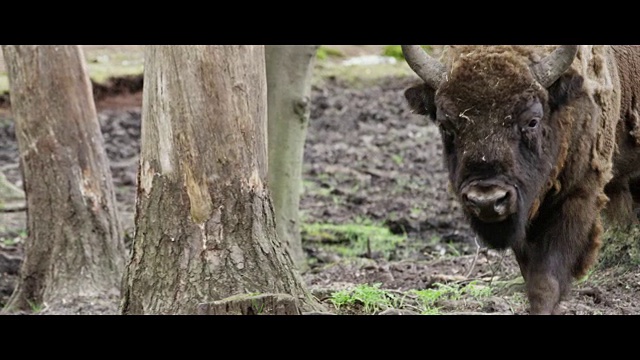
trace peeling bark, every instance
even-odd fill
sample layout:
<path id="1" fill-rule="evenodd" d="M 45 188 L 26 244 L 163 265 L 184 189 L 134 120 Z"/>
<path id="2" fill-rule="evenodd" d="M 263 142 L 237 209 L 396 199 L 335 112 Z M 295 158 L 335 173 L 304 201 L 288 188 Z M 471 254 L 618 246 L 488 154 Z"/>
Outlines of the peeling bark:
<path id="1" fill-rule="evenodd" d="M 267 176 L 266 111 L 266 83 L 263 46 L 148 46 L 145 51 L 145 62 L 140 169 L 136 214 L 136 231 L 131 258 L 126 270 L 121 310 L 123 314 L 196 314 L 200 303 L 209 303 L 239 294 L 256 293 L 289 294 L 300 301 L 302 308 L 318 308 L 317 304 L 307 291 L 284 246 L 277 237 L 270 194 L 264 185 Z"/>
<path id="2" fill-rule="evenodd" d="M 28 45 L 12 46 L 6 45 L 2 47 L 10 81 L 11 98 L 27 201 L 27 223 L 28 237 L 25 242 L 25 256 L 18 285 L 7 305 L 8 310 L 28 309 L 37 305 L 52 306 L 59 302 L 66 302 L 78 297 L 87 298 L 111 296 L 117 297 L 124 263 L 124 246 L 119 223 L 115 210 L 115 199 L 111 177 L 83 55 L 79 47 L 68 45 L 32 46 Z"/>

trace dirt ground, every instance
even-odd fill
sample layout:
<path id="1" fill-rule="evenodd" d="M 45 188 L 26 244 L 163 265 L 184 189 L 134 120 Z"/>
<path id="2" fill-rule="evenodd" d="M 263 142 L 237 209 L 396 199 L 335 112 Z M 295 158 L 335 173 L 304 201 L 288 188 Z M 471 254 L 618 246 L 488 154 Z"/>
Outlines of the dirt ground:
<path id="1" fill-rule="evenodd" d="M 312 110 L 304 157 L 304 193 L 300 205 L 305 224 L 376 224 L 404 239 L 391 247 L 368 240 L 366 248 L 358 253 L 347 255 L 337 247 L 326 246 L 332 242 L 349 242 L 327 235 L 319 235 L 306 228 L 303 234 L 303 245 L 309 259 L 310 268 L 302 275 L 308 286 L 333 314 L 379 313 L 386 314 L 413 314 L 424 313 L 418 305 L 420 291 L 447 286 L 460 289 L 470 284 L 486 290 L 480 295 L 469 292 L 441 298 L 433 302 L 439 314 L 528 314 L 518 268 L 511 253 L 489 250 L 477 243 L 456 202 L 447 190 L 447 176 L 441 157 L 441 144 L 436 127 L 410 112 L 402 94 L 407 87 L 416 82 L 416 77 L 383 77 L 373 85 L 358 86 L 338 78 L 331 78 L 312 88 Z M 140 79 L 128 79 L 119 83 L 121 94 L 106 89 L 96 102 L 111 167 L 120 212 L 128 238 L 132 233 L 137 160 L 139 151 L 141 106 Z M 569 297 L 563 304 L 565 314 L 640 314 L 640 268 L 597 266 L 586 279 L 576 283 Z M 25 213 L 0 213 L 0 239 L 14 239 L 0 243 L 0 306 L 4 304 L 13 289 L 21 260 L 25 232 Z M 9 112 L 0 113 L 0 169 L 14 184 L 21 186 L 14 126 Z M 395 301 L 371 311 L 363 302 L 337 308 L 331 300 L 335 292 L 352 289 L 359 284 L 375 284 Z M 117 306 L 92 306 L 75 304 L 77 309 L 67 313 L 100 314 L 115 313 Z M 379 49 L 353 46 L 348 55 L 379 53 Z M 121 91 L 129 86 L 133 91 Z"/>

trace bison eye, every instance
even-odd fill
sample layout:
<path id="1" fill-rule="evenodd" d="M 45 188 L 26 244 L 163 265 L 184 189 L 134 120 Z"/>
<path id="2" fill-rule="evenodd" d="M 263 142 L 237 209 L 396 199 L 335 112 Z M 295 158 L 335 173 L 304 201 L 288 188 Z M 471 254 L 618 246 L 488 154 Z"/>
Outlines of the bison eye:
<path id="1" fill-rule="evenodd" d="M 538 127 L 539 121 L 540 120 L 536 118 L 529 120 L 528 126 L 530 129 L 534 129 Z"/>

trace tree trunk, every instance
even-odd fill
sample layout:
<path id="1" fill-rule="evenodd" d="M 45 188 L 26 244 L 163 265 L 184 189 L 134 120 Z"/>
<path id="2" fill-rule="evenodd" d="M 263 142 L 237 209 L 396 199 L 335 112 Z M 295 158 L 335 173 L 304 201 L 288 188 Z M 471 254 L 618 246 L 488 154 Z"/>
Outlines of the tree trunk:
<path id="1" fill-rule="evenodd" d="M 310 111 L 310 95 L 312 75 L 318 45 L 268 45 L 266 49 L 267 82 L 268 90 L 268 128 L 269 160 L 269 184 L 274 204 L 278 237 L 286 244 L 293 259 L 300 270 L 307 269 L 306 258 L 301 245 L 299 210 L 300 197 L 302 189 L 302 168 L 304 148 Z"/>
<path id="2" fill-rule="evenodd" d="M 126 270 L 121 308 L 123 314 L 196 314 L 201 304 L 220 300 L 237 294 L 256 293 L 289 294 L 300 300 L 304 307 L 316 308 L 317 304 L 308 293 L 285 248 L 277 238 L 270 195 L 266 186 L 267 166 L 266 126 L 267 122 L 266 82 L 263 46 L 148 46 L 145 51 L 145 68 L 143 96 L 142 141 L 136 213 L 136 231 L 131 258 Z"/>
<path id="3" fill-rule="evenodd" d="M 7 46 L 2 47 L 9 76 L 12 105 L 27 200 L 27 223 L 28 237 L 25 242 L 25 256 L 18 284 L 7 305 L 6 309 L 27 309 L 44 304 L 50 306 L 83 298 L 93 299 L 119 296 L 119 288 L 124 262 L 124 247 L 116 211 L 112 181 L 83 55 L 79 46 Z"/>

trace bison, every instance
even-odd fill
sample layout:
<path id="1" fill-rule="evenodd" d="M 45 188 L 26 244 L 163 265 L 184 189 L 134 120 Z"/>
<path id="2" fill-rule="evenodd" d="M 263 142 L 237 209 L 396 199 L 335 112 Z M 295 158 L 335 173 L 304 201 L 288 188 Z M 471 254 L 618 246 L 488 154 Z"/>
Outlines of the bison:
<path id="1" fill-rule="evenodd" d="M 559 304 L 568 293 L 573 279 L 582 277 L 595 261 L 601 244 L 602 218 L 617 225 L 639 223 L 634 211 L 634 202 L 640 200 L 640 46 L 447 46 L 440 60 L 430 57 L 419 45 L 402 45 L 406 61 L 423 82 L 405 90 L 404 95 L 413 112 L 430 118 L 439 126 L 450 184 L 472 228 L 488 247 L 499 249 L 512 248 L 525 281 L 531 314 L 556 314 L 560 312 Z"/>

